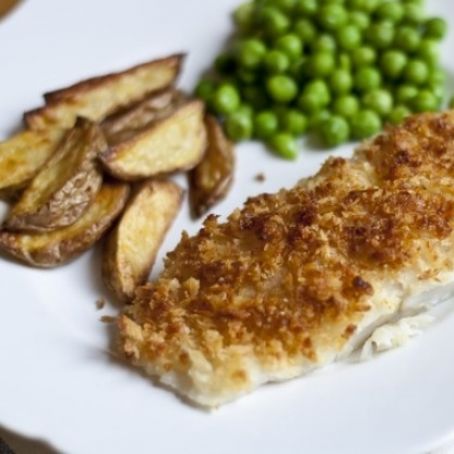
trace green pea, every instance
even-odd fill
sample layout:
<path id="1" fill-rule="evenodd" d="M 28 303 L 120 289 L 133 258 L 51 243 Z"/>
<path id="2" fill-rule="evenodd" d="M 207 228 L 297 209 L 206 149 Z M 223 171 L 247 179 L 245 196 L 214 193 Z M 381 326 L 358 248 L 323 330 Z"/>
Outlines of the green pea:
<path id="1" fill-rule="evenodd" d="M 404 16 L 404 10 L 403 6 L 400 2 L 393 0 L 395 1 L 385 1 L 380 4 L 377 9 L 375 13 L 377 17 L 381 20 L 388 20 L 392 22 L 397 23 L 401 21 Z"/>
<path id="2" fill-rule="evenodd" d="M 345 95 L 336 99 L 333 104 L 332 109 L 334 113 L 341 116 L 345 118 L 350 118 L 354 116 L 358 112 L 359 108 L 359 101 L 355 96 L 351 95 Z"/>
<path id="3" fill-rule="evenodd" d="M 258 39 L 253 38 L 244 41 L 238 45 L 238 54 L 237 58 L 240 65 L 244 68 L 250 69 L 254 69 L 258 67 L 261 63 L 266 54 L 266 46 L 262 41 Z"/>
<path id="4" fill-rule="evenodd" d="M 346 70 L 342 69 L 338 69 L 333 72 L 330 77 L 329 82 L 330 87 L 333 93 L 340 95 L 340 94 L 344 94 L 349 93 L 353 85 L 353 79 L 350 72 Z"/>
<path id="5" fill-rule="evenodd" d="M 320 101 L 320 105 L 323 107 L 327 106 L 331 100 L 331 96 L 329 88 L 327 84 L 324 80 L 319 79 L 315 79 L 306 84 L 304 88 L 303 93 L 314 93 L 318 97 Z"/>
<path id="6" fill-rule="evenodd" d="M 261 139 L 267 139 L 277 132 L 278 128 L 278 116 L 273 112 L 268 110 L 259 112 L 255 117 L 254 122 L 254 130 L 257 137 Z"/>
<path id="7" fill-rule="evenodd" d="M 267 70 L 271 73 L 283 73 L 287 71 L 290 66 L 290 62 L 288 56 L 284 53 L 278 50 L 272 50 L 266 54 L 264 60 L 264 64 Z"/>
<path id="8" fill-rule="evenodd" d="M 389 114 L 392 109 L 393 105 L 393 98 L 391 94 L 386 90 L 382 89 L 375 89 L 365 94 L 362 99 L 362 103 L 365 108 L 372 110 L 381 116 L 385 116 Z"/>
<path id="9" fill-rule="evenodd" d="M 428 90 L 433 93 L 440 105 L 443 100 L 444 100 L 445 94 L 445 89 L 444 84 L 431 84 L 427 86 Z"/>
<path id="10" fill-rule="evenodd" d="M 412 52 L 416 50 L 420 44 L 421 38 L 419 31 L 415 28 L 407 26 L 400 26 L 397 30 L 395 36 L 395 46 L 400 49 L 406 52 Z"/>
<path id="11" fill-rule="evenodd" d="M 371 25 L 368 31 L 367 35 L 367 39 L 370 44 L 378 49 L 384 49 L 389 47 L 392 43 L 394 39 L 395 33 L 395 29 L 392 22 L 387 21 L 382 21 Z"/>
<path id="12" fill-rule="evenodd" d="M 331 35 L 327 34 L 321 34 L 316 38 L 312 44 L 312 48 L 313 52 L 333 52 L 335 51 L 337 46 L 336 41 Z"/>
<path id="13" fill-rule="evenodd" d="M 280 119 L 280 128 L 284 131 L 289 133 L 295 136 L 299 136 L 303 134 L 306 130 L 308 121 L 306 115 L 295 109 L 291 109 L 284 112 Z"/>
<path id="14" fill-rule="evenodd" d="M 268 6 L 261 8 L 259 16 L 259 21 L 263 28 L 265 33 L 270 36 L 273 37 L 279 36 L 283 34 L 289 29 L 290 25 L 290 21 L 288 17 L 282 12 L 279 9 Z"/>
<path id="15" fill-rule="evenodd" d="M 199 98 L 206 102 L 210 101 L 215 91 L 216 87 L 215 83 L 213 81 L 206 79 L 202 79 L 197 85 L 195 91 L 195 95 Z"/>
<path id="16" fill-rule="evenodd" d="M 326 30 L 331 31 L 336 30 L 345 25 L 348 19 L 348 15 L 345 9 L 342 5 L 334 4 L 328 4 L 320 7 L 319 17 L 319 21 L 321 26 Z"/>
<path id="17" fill-rule="evenodd" d="M 365 92 L 373 90 L 379 87 L 381 83 L 381 75 L 375 68 L 366 66 L 358 69 L 354 76 L 354 86 L 361 92 Z"/>
<path id="18" fill-rule="evenodd" d="M 326 120 L 331 117 L 331 112 L 326 109 L 322 109 L 310 115 L 308 119 L 308 130 L 311 132 L 318 132 L 321 124 Z"/>
<path id="19" fill-rule="evenodd" d="M 255 6 L 252 1 L 241 4 L 234 12 L 233 15 L 234 22 L 240 30 L 244 32 L 248 31 L 252 28 L 254 21 Z"/>
<path id="20" fill-rule="evenodd" d="M 336 36 L 338 44 L 341 49 L 347 50 L 351 50 L 356 48 L 360 45 L 361 41 L 361 34 L 360 29 L 353 25 L 348 25 L 341 28 L 336 32 Z"/>
<path id="21" fill-rule="evenodd" d="M 283 75 L 276 75 L 268 78 L 266 85 L 268 93 L 271 97 L 271 98 L 277 102 L 284 103 L 290 102 L 292 100 L 296 97 L 298 91 L 298 87 L 295 81 L 291 78 L 287 76 Z"/>
<path id="22" fill-rule="evenodd" d="M 279 50 L 287 55 L 289 59 L 293 61 L 298 59 L 302 54 L 303 47 L 301 39 L 295 34 L 286 34 L 278 39 L 275 44 L 276 49 Z"/>
<path id="23" fill-rule="evenodd" d="M 448 29 L 448 24 L 444 19 L 439 17 L 428 19 L 425 23 L 425 31 L 424 33 L 425 37 L 431 38 L 437 40 L 442 40 L 446 36 Z"/>
<path id="24" fill-rule="evenodd" d="M 446 74 L 444 70 L 440 67 L 436 67 L 431 70 L 429 74 L 427 82 L 430 84 L 444 84 L 446 80 Z"/>
<path id="25" fill-rule="evenodd" d="M 317 34 L 316 28 L 310 20 L 306 19 L 299 19 L 295 24 L 293 30 L 295 34 L 299 36 L 303 43 L 309 43 L 313 42 Z"/>
<path id="26" fill-rule="evenodd" d="M 433 93 L 428 90 L 422 90 L 412 99 L 412 106 L 413 110 L 417 112 L 421 112 L 436 111 L 438 108 L 438 102 L 436 97 Z"/>
<path id="27" fill-rule="evenodd" d="M 415 3 L 406 3 L 403 5 L 404 11 L 404 18 L 403 16 L 404 21 L 413 24 L 419 24 L 424 21 L 425 16 L 425 12 L 423 6 Z"/>
<path id="28" fill-rule="evenodd" d="M 220 114 L 227 115 L 232 113 L 238 109 L 240 105 L 241 101 L 238 91 L 233 85 L 229 84 L 223 84 L 218 87 L 214 93 L 213 98 L 213 105 L 216 111 Z"/>
<path id="29" fill-rule="evenodd" d="M 438 44 L 436 40 L 426 38 L 421 40 L 421 42 L 417 50 L 417 55 L 429 65 L 434 67 L 438 63 L 439 57 Z"/>
<path id="30" fill-rule="evenodd" d="M 250 84 L 255 83 L 257 80 L 257 73 L 252 70 L 243 68 L 240 68 L 237 72 L 236 74 L 239 81 L 243 83 Z"/>
<path id="31" fill-rule="evenodd" d="M 296 6 L 296 11 L 300 14 L 309 17 L 311 17 L 315 15 L 318 9 L 318 4 L 317 0 L 298 0 Z"/>
<path id="32" fill-rule="evenodd" d="M 348 71 L 350 71 L 352 66 L 351 59 L 349 55 L 350 54 L 344 53 L 339 55 L 339 60 L 338 67 L 341 69 Z"/>
<path id="33" fill-rule="evenodd" d="M 359 67 L 371 65 L 376 61 L 377 55 L 376 50 L 368 46 L 363 46 L 353 50 L 352 54 L 352 61 L 355 66 Z"/>
<path id="34" fill-rule="evenodd" d="M 261 87 L 254 84 L 249 85 L 245 85 L 241 87 L 242 98 L 254 108 L 254 109 L 259 110 L 266 108 L 269 103 L 269 99 L 266 93 L 262 89 Z"/>
<path id="35" fill-rule="evenodd" d="M 335 115 L 323 121 L 320 126 L 320 134 L 325 144 L 329 147 L 334 147 L 342 144 L 346 142 L 349 138 L 350 134 L 350 130 L 349 125 L 343 117 Z"/>
<path id="36" fill-rule="evenodd" d="M 417 59 L 411 59 L 407 64 L 404 70 L 404 75 L 403 73 L 404 78 L 407 82 L 411 84 L 420 85 L 424 83 L 428 80 L 429 73 L 429 69 L 427 65 L 424 61 Z"/>
<path id="37" fill-rule="evenodd" d="M 291 134 L 287 133 L 277 133 L 271 137 L 269 142 L 271 149 L 275 152 L 280 156 L 286 159 L 293 160 L 297 158 L 298 154 L 298 148 L 296 142 L 294 138 Z"/>
<path id="38" fill-rule="evenodd" d="M 298 99 L 298 105 L 304 113 L 310 115 L 318 111 L 323 108 L 323 103 L 316 93 L 312 92 L 304 91 Z"/>
<path id="39" fill-rule="evenodd" d="M 374 11 L 377 7 L 379 3 L 379 0 L 348 0 L 347 3 L 347 7 L 350 9 L 355 10 L 359 10 L 364 11 L 370 13 Z"/>
<path id="40" fill-rule="evenodd" d="M 389 114 L 387 120 L 392 124 L 398 124 L 400 123 L 407 117 L 411 114 L 411 112 L 406 106 L 400 105 L 395 107 L 394 107 L 390 113 Z"/>
<path id="41" fill-rule="evenodd" d="M 392 79 L 396 79 L 400 77 L 407 63 L 407 56 L 403 52 L 395 50 L 389 50 L 384 52 L 380 60 L 380 66 L 385 76 L 386 76 Z"/>
<path id="42" fill-rule="evenodd" d="M 253 127 L 251 117 L 246 112 L 242 111 L 237 111 L 227 116 L 225 123 L 225 127 L 228 137 L 234 141 L 238 141 L 250 139 L 252 135 L 253 131 Z"/>
<path id="43" fill-rule="evenodd" d="M 395 91 L 395 98 L 397 103 L 400 104 L 407 105 L 412 102 L 411 101 L 418 93 L 418 89 L 416 86 L 407 84 L 403 84 L 403 85 L 398 86 Z"/>
<path id="44" fill-rule="evenodd" d="M 292 12 L 295 8 L 297 3 L 297 0 L 273 0 L 273 6 L 274 6 L 287 13 L 288 13 Z"/>
<path id="45" fill-rule="evenodd" d="M 370 17 L 365 13 L 361 11 L 352 11 L 349 15 L 349 22 L 360 30 L 362 31 L 367 30 L 370 25 Z"/>
<path id="46" fill-rule="evenodd" d="M 351 119 L 351 128 L 352 134 L 354 138 L 360 140 L 365 139 L 372 136 L 376 134 L 380 131 L 382 127 L 382 123 L 380 118 L 378 114 L 373 111 L 369 110 L 361 110 Z"/>
<path id="47" fill-rule="evenodd" d="M 329 52 L 318 52 L 309 57 L 309 70 L 312 77 L 324 77 L 328 75 L 332 72 L 335 67 L 335 59 L 333 54 Z"/>

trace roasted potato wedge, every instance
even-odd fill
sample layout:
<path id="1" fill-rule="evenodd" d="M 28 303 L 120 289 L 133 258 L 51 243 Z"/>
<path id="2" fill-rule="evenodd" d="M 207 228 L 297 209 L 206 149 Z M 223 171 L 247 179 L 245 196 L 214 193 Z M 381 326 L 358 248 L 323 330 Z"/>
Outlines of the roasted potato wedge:
<path id="1" fill-rule="evenodd" d="M 167 231 L 178 213 L 181 204 L 183 191 L 177 185 L 169 181 L 155 180 L 142 183 L 132 199 L 115 229 L 111 232 L 104 251 L 103 262 L 103 278 L 106 285 L 110 288 L 120 301 L 127 302 L 133 298 L 136 287 L 146 281 L 153 265 L 158 251 Z"/>
<path id="2" fill-rule="evenodd" d="M 129 139 L 111 147 L 101 155 L 101 160 L 107 171 L 117 178 L 127 181 L 134 181 L 148 178 L 156 175 L 191 169 L 199 163 L 203 156 L 206 146 L 206 133 L 203 121 L 204 105 L 201 101 L 191 100 L 179 107 L 167 117 L 154 122 Z"/>
<path id="3" fill-rule="evenodd" d="M 130 139 L 148 127 L 154 122 L 169 116 L 172 112 L 189 100 L 186 95 L 179 91 L 172 88 L 154 93 L 140 102 L 126 108 L 106 118 L 101 125 L 110 146 L 117 145 L 125 141 Z"/>
<path id="4" fill-rule="evenodd" d="M 162 89 L 172 85 L 179 73 L 183 55 L 175 55 L 170 57 L 145 63 L 121 72 L 97 77 L 80 82 L 70 87 L 49 93 L 45 95 L 46 102 L 45 106 L 29 112 L 24 115 L 25 124 L 31 129 L 38 130 L 53 128 L 71 128 L 79 115 L 97 122 L 101 121 L 110 114 L 130 104 L 138 101 L 153 91 Z"/>
<path id="5" fill-rule="evenodd" d="M 64 134 L 62 130 L 54 130 L 44 132 L 24 131 L 19 133 L 7 140 L 0 143 L 0 193 L 7 196 L 24 187 L 36 174 L 55 151 Z"/>
<path id="6" fill-rule="evenodd" d="M 102 184 L 102 175 L 96 157 L 107 148 L 107 143 L 100 127 L 89 120 L 79 118 L 74 127 L 67 134 L 58 147 L 56 151 L 35 177 L 14 206 L 6 220 L 6 228 L 10 230 L 37 231 L 49 231 L 68 226 L 75 222 L 84 212 L 94 199 Z"/>
<path id="7" fill-rule="evenodd" d="M 221 126 L 214 117 L 207 115 L 205 118 L 205 123 L 207 134 L 207 148 L 203 159 L 189 174 L 189 196 L 192 213 L 194 217 L 199 217 L 203 215 L 214 205 L 226 196 L 232 184 L 233 178 L 235 160 L 234 156 L 233 145 L 226 137 Z"/>
<path id="8" fill-rule="evenodd" d="M 46 268 L 55 267 L 67 262 L 86 251 L 103 235 L 123 209 L 129 194 L 129 185 L 121 183 L 112 183 L 103 185 L 92 204 L 79 220 L 70 226 L 52 232 L 42 233 L 30 233 L 0 231 L 0 250 L 31 266 Z"/>

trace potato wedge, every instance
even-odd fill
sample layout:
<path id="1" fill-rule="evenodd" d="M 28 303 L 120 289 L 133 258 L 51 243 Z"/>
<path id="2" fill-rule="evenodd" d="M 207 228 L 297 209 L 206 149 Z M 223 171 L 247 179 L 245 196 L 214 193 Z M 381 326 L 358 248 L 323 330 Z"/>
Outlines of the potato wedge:
<path id="1" fill-rule="evenodd" d="M 161 174 L 189 170 L 199 163 L 203 156 L 206 146 L 206 131 L 203 123 L 204 107 L 203 101 L 192 100 L 179 107 L 170 115 L 163 119 L 156 121 L 136 135 L 125 141 L 111 147 L 101 155 L 101 160 L 107 171 L 117 178 L 127 181 L 134 181 L 144 179 Z"/>
<path id="2" fill-rule="evenodd" d="M 113 146 L 130 139 L 148 127 L 154 122 L 167 117 L 179 107 L 188 101 L 188 97 L 178 90 L 171 88 L 154 93 L 140 102 L 126 108 L 108 117 L 102 122 L 101 126 L 110 146 Z"/>
<path id="3" fill-rule="evenodd" d="M 19 189 L 23 188 L 36 174 L 54 152 L 65 133 L 60 130 L 51 130 L 53 131 L 42 132 L 26 131 L 20 132 L 9 139 L 0 143 L 0 193 L 3 195 L 9 195 Z"/>
<path id="4" fill-rule="evenodd" d="M 200 217 L 206 213 L 210 208 L 225 197 L 231 186 L 233 179 L 234 167 L 235 161 L 233 149 L 233 145 L 226 137 L 221 126 L 214 117 L 207 115 L 205 118 L 205 123 L 207 134 L 207 149 L 203 159 L 189 174 L 189 196 L 192 214 L 195 218 Z"/>
<path id="5" fill-rule="evenodd" d="M 116 228 L 112 231 L 106 244 L 103 256 L 103 278 L 106 285 L 110 288 L 120 301 L 127 302 L 133 298 L 136 287 L 146 281 L 153 265 L 157 254 L 167 231 L 171 225 L 179 210 L 181 204 L 183 192 L 180 187 L 170 181 L 155 180 L 142 183 L 126 209 Z"/>
<path id="6" fill-rule="evenodd" d="M 96 122 L 101 121 L 108 115 L 125 106 L 138 101 L 153 91 L 162 89 L 172 85 L 179 73 L 181 64 L 183 59 L 183 55 L 175 55 L 166 58 L 145 63 L 120 72 L 97 77 L 80 82 L 70 87 L 49 93 L 45 95 L 46 103 L 44 107 L 28 112 L 24 116 L 25 123 L 30 129 L 37 130 L 46 129 L 50 127 L 71 128 L 74 124 L 78 116 L 83 116 Z"/>
<path id="7" fill-rule="evenodd" d="M 79 220 L 70 226 L 65 228 L 46 233 L 30 233 L 0 231 L 0 250 L 31 266 L 45 268 L 56 267 L 69 261 L 90 248 L 104 233 L 111 225 L 124 208 L 129 194 L 129 186 L 122 183 L 104 184 L 93 203 Z"/>
<path id="8" fill-rule="evenodd" d="M 75 222 L 84 212 L 96 196 L 102 184 L 102 175 L 96 157 L 107 148 L 107 143 L 100 127 L 89 120 L 79 118 L 74 127 L 68 132 L 56 151 L 35 177 L 14 206 L 6 220 L 6 228 L 10 230 L 37 231 L 49 231 L 68 226 Z"/>

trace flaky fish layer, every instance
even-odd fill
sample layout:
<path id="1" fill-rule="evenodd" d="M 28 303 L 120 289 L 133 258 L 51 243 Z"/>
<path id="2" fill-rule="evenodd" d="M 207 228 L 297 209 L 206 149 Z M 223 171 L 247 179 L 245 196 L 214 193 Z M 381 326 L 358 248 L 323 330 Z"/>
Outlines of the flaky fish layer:
<path id="1" fill-rule="evenodd" d="M 158 280 L 141 288 L 133 305 L 119 319 L 121 350 L 137 365 L 201 406 L 217 406 L 247 393 L 263 383 L 296 377 L 348 355 L 368 338 L 374 330 L 408 308 L 416 296 L 434 291 L 454 280 L 454 233 L 454 112 L 440 114 L 424 114 L 409 119 L 400 127 L 389 129 L 374 140 L 363 145 L 350 160 L 330 158 L 317 175 L 303 181 L 292 189 L 254 197 L 222 223 L 213 216 L 208 217 L 202 230 L 192 238 L 185 234 L 176 249 L 168 255 L 164 272 Z M 412 309 L 424 307 L 420 300 Z"/>

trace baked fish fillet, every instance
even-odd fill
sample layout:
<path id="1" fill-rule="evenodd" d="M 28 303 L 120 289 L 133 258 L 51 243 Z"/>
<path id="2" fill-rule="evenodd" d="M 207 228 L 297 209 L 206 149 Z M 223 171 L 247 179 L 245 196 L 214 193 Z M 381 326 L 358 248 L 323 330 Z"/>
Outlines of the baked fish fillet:
<path id="1" fill-rule="evenodd" d="M 168 255 L 164 271 L 158 280 L 139 289 L 134 304 L 126 309 L 119 320 L 121 349 L 131 361 L 162 382 L 201 406 L 215 407 L 237 398 L 267 382 L 287 380 L 346 357 L 363 344 L 376 328 L 410 313 L 419 313 L 454 290 L 454 111 L 441 114 L 424 114 L 410 118 L 401 126 L 386 131 L 357 150 L 352 159 L 330 158 L 315 177 L 306 179 L 292 189 L 251 198 L 224 223 L 209 215 L 200 231 L 194 238 L 184 234 L 178 247 Z"/>

